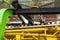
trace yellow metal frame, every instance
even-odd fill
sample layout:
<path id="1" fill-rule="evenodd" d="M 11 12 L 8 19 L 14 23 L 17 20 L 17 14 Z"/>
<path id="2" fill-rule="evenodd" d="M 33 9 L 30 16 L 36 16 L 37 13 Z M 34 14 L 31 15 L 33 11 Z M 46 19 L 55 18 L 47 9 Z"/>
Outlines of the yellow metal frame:
<path id="1" fill-rule="evenodd" d="M 32 6 L 32 8 L 39 8 L 39 6 Z"/>
<path id="2" fill-rule="evenodd" d="M 5 40 L 9 40 L 8 39 L 7 37 L 10 36 L 10 37 L 15 36 L 13 38 L 17 40 L 57 40 L 57 34 L 59 33 L 60 29 L 60 27 L 57 26 L 53 27 L 48 27 L 44 26 L 46 27 L 42 27 L 38 28 L 40 27 L 32 28 L 24 28 L 26 29 L 20 28 L 22 29 L 18 29 L 12 30 L 14 29 L 10 30 L 6 30 L 5 35 Z"/>

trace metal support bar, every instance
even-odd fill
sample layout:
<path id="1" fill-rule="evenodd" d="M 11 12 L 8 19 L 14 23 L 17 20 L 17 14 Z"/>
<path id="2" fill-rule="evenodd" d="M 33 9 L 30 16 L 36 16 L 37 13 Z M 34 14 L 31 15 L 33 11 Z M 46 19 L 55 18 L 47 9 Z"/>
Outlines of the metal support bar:
<path id="1" fill-rule="evenodd" d="M 53 35 L 54 36 L 60 31 L 56 31 Z"/>
<path id="2" fill-rule="evenodd" d="M 15 10 L 15 13 L 22 14 L 27 14 L 25 15 L 29 14 L 27 15 L 35 14 L 33 15 L 37 14 L 41 14 L 44 13 L 42 14 L 49 13 L 50 14 L 55 13 L 53 14 L 58 13 L 60 13 L 60 7 L 55 7 L 57 8 L 36 8 L 32 9 L 34 8 L 30 9 L 21 9 Z"/>
<path id="3" fill-rule="evenodd" d="M 46 34 L 46 30 L 44 30 L 45 36 Z"/>
<path id="4" fill-rule="evenodd" d="M 38 40 L 38 38 L 34 36 L 31 36 L 36 40 Z"/>
<path id="5" fill-rule="evenodd" d="M 20 37 L 20 35 L 16 35 L 16 40 L 21 40 Z"/>

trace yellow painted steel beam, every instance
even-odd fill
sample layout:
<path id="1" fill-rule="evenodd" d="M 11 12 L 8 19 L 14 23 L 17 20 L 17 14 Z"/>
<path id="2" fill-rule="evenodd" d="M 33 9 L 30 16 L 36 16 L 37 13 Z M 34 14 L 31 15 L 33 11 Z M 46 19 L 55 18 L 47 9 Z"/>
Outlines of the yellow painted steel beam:
<path id="1" fill-rule="evenodd" d="M 46 30 L 44 30 L 45 36 L 46 34 Z"/>
<path id="2" fill-rule="evenodd" d="M 55 29 L 60 31 L 60 27 L 58 27 Z"/>
<path id="3" fill-rule="evenodd" d="M 53 35 L 53 36 L 57 34 L 59 31 L 56 31 Z"/>
<path id="4" fill-rule="evenodd" d="M 5 36 L 16 36 L 16 40 L 29 40 L 30 39 L 32 40 L 32 39 L 35 39 L 38 40 L 38 38 L 34 36 L 38 36 L 40 38 L 41 37 L 41 39 L 40 40 L 42 39 L 42 40 L 44 40 L 44 39 L 42 39 L 43 38 L 43 36 L 46 37 L 46 40 L 57 40 L 56 35 L 60 31 L 60 27 L 53 27 L 53 28 L 51 28 L 51 30 L 49 30 L 49 28 L 26 28 L 26 29 L 6 30 L 6 32 L 5 32 Z M 55 33 L 52 34 L 47 34 L 47 31 L 52 31 L 53 32 L 53 30 L 56 30 L 54 31 Z M 29 37 L 32 36 L 32 38 L 24 38 L 24 36 L 28 36 Z M 42 34 L 40 34 L 40 31 Z M 43 30 L 44 32 L 42 32 Z M 56 31 L 56 32 L 55 31 Z M 36 32 L 36 33 L 35 33 Z"/>
<path id="5" fill-rule="evenodd" d="M 54 37 L 50 36 L 51 37 L 46 37 L 46 40 L 57 40 L 57 37 L 55 35 Z"/>
<path id="6" fill-rule="evenodd" d="M 40 34 L 40 36 L 46 36 L 47 37 L 52 36 L 52 37 L 56 35 L 46 34 Z"/>
<path id="7" fill-rule="evenodd" d="M 38 40 L 38 38 L 34 36 L 31 36 L 35 39 L 33 40 Z"/>
<path id="8" fill-rule="evenodd" d="M 45 40 L 44 37 L 39 37 L 39 40 Z"/>
<path id="9" fill-rule="evenodd" d="M 29 33 L 31 34 L 27 33 L 22 34 L 24 33 L 5 33 L 6 36 L 13 35 L 19 35 L 30 36 L 39 36 L 39 34 L 37 33 Z"/>
<path id="10" fill-rule="evenodd" d="M 23 29 L 11 30 L 6 30 L 6 32 L 38 32 L 46 30 L 48 30 L 48 28 L 32 28 L 30 29 Z"/>
<path id="11" fill-rule="evenodd" d="M 33 38 L 23 38 L 20 40 L 33 40 Z"/>
<path id="12" fill-rule="evenodd" d="M 16 40 L 21 40 L 20 37 L 20 35 L 16 35 Z"/>
<path id="13" fill-rule="evenodd" d="M 18 35 L 29 36 L 40 36 L 38 35 L 43 36 L 47 36 L 45 37 L 52 36 L 56 36 L 54 35 L 48 34 L 44 34 L 32 33 L 28 34 L 30 33 L 5 33 L 5 36 L 9 36 L 10 34 L 10 36 L 14 35 Z"/>

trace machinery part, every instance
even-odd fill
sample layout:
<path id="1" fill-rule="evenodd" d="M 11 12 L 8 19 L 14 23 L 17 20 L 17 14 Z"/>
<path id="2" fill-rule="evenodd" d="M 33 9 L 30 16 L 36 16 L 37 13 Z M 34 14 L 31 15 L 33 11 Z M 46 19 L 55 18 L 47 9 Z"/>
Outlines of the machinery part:
<path id="1" fill-rule="evenodd" d="M 29 22 L 32 26 L 33 25 L 33 21 L 34 22 L 30 16 L 28 15 L 23 15 Z"/>
<path id="2" fill-rule="evenodd" d="M 39 8 L 39 6 L 32 6 L 32 8 Z"/>
<path id="3" fill-rule="evenodd" d="M 55 13 L 59 14 L 60 10 L 60 7 L 56 7 L 54 8 L 40 8 L 28 9 L 20 9 L 16 10 L 16 13 L 20 14 L 24 14 L 28 15 L 31 14 L 29 15 L 33 14 L 31 15 L 40 14 L 45 14 L 46 13 L 53 14 L 51 13 L 55 14 Z M 24 11 L 23 12 L 23 10 L 24 10 Z"/>
<path id="4" fill-rule="evenodd" d="M 14 36 L 16 38 L 16 40 L 18 40 L 19 39 L 22 40 L 23 38 L 24 40 L 29 39 L 33 40 L 34 38 L 35 40 L 58 40 L 57 35 L 60 34 L 60 27 L 59 26 L 57 28 L 59 28 L 59 30 L 58 29 L 55 29 L 56 26 L 50 29 L 52 29 L 52 31 L 47 29 L 49 29 L 49 26 L 42 26 L 41 28 L 37 26 L 36 26 L 37 28 L 33 27 L 33 28 L 20 28 L 20 29 L 14 30 L 14 29 L 11 30 L 10 28 L 9 30 L 6 30 L 5 36 L 7 36 L 8 39 L 8 36 L 11 36 L 11 37 Z M 50 31 L 50 33 L 48 33 Z M 53 34 L 51 34 L 52 32 Z M 56 31 L 56 30 L 58 30 Z M 58 32 L 59 31 L 59 33 Z M 51 27 L 51 26 L 50 26 Z M 55 30 L 54 29 L 55 29 Z M 54 30 L 54 31 L 53 31 Z M 55 31 L 55 32 L 54 31 Z M 54 32 L 54 33 L 53 33 Z M 18 35 L 18 36 L 17 36 Z M 60 35 L 59 36 L 60 36 Z M 17 38 L 18 37 L 18 38 Z"/>
<path id="5" fill-rule="evenodd" d="M 14 1 L 12 1 L 12 5 L 16 8 L 17 11 L 18 9 L 22 9 L 21 5 L 19 5 L 18 0 L 14 0 Z M 30 20 L 32 20 L 30 17 L 30 16 L 25 15 L 25 18 L 27 18 L 29 22 L 33 23 Z M 20 19 L 22 16 L 19 17 Z M 17 14 L 19 16 L 19 15 Z M 28 17 L 28 18 L 27 17 Z M 30 19 L 30 20 L 29 19 Z M 25 21 L 24 22 L 25 22 Z"/>
<path id="6" fill-rule="evenodd" d="M 20 15 L 20 17 L 23 22 L 23 24 L 28 24 L 29 23 L 27 19 L 22 15 Z"/>
<path id="7" fill-rule="evenodd" d="M 4 34 L 5 30 L 6 22 L 8 18 L 8 17 L 12 15 L 13 11 L 9 9 L 1 9 L 0 12 L 0 40 L 4 40 Z"/>
<path id="8" fill-rule="evenodd" d="M 9 4 L 10 3 L 15 9 L 15 11 L 19 9 L 22 9 L 21 5 L 19 5 L 18 0 L 12 0 L 13 1 L 9 0 L 7 1 L 5 0 L 5 2 L 7 2 Z M 30 16 L 27 15 L 24 15 L 26 19 L 28 19 L 28 21 L 31 23 L 33 22 L 29 20 L 32 20 L 30 17 Z M 18 17 L 22 19 L 21 16 L 17 13 L 14 12 L 16 15 L 18 15 Z M 25 21 L 23 23 L 25 22 Z M 8 2 L 9 2 L 9 3 Z M 23 21 L 23 20 L 22 20 Z"/>
<path id="9" fill-rule="evenodd" d="M 14 0 L 13 2 L 12 0 L 12 6 L 16 8 L 17 9 L 22 9 L 21 5 L 19 5 L 18 0 Z"/>
<path id="10" fill-rule="evenodd" d="M 10 5 L 12 5 L 15 9 L 19 9 L 23 8 L 19 5 L 18 0 L 4 0 L 4 2 Z"/>

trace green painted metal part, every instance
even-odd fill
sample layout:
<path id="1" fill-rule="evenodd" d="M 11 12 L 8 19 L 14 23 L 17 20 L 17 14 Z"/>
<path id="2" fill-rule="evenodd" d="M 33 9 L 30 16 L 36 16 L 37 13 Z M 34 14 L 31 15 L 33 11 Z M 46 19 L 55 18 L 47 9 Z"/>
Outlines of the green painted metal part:
<path id="1" fill-rule="evenodd" d="M 0 40 L 4 40 L 4 36 L 5 28 L 7 21 L 8 17 L 13 15 L 13 11 L 10 9 L 0 9 Z"/>

